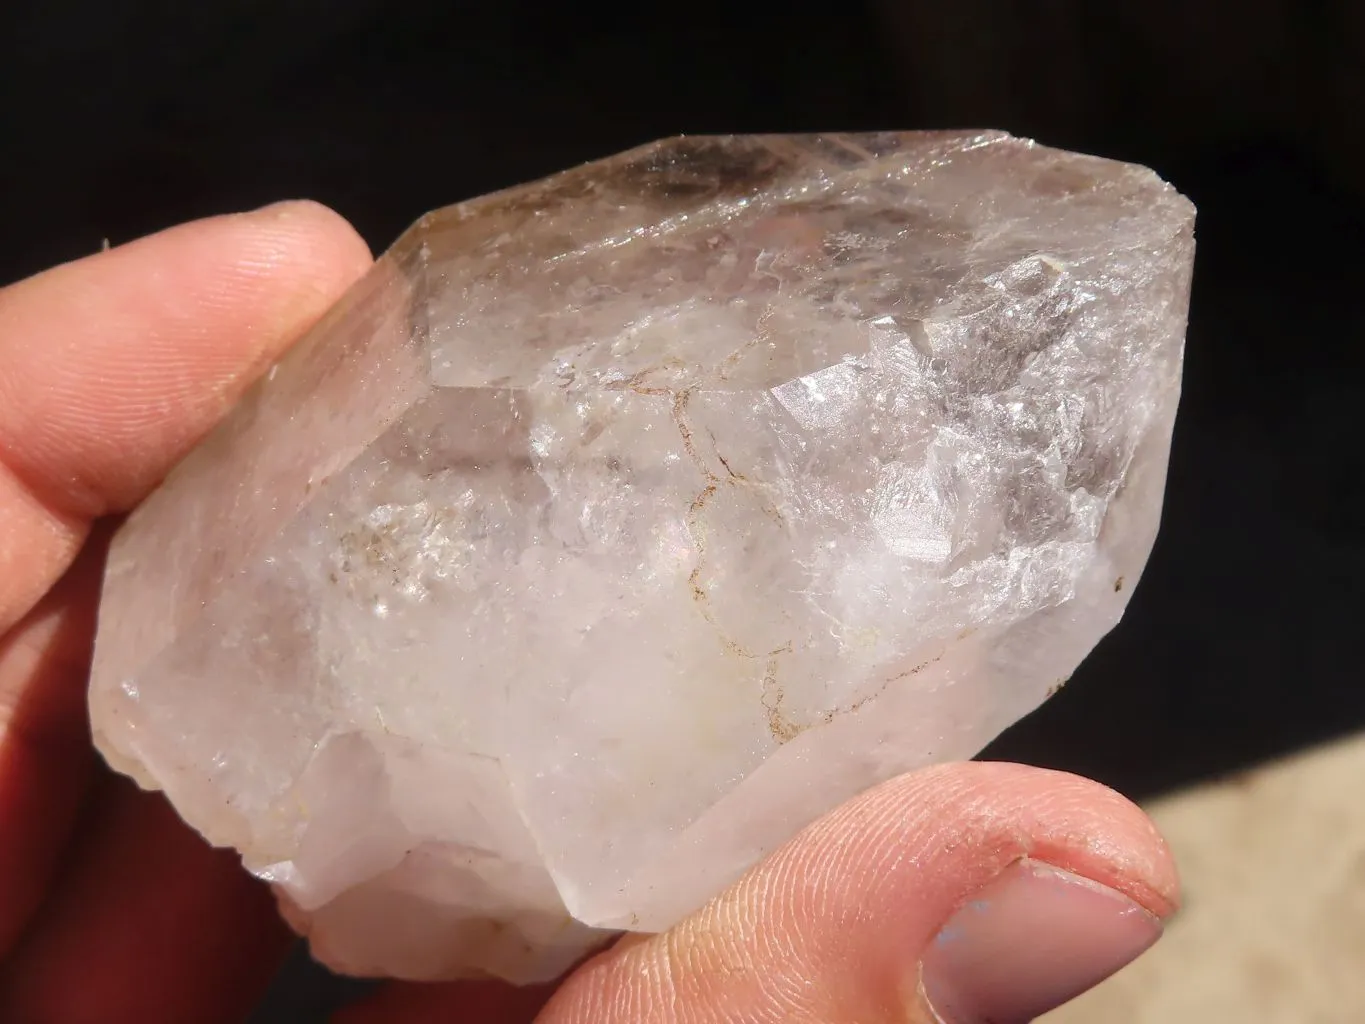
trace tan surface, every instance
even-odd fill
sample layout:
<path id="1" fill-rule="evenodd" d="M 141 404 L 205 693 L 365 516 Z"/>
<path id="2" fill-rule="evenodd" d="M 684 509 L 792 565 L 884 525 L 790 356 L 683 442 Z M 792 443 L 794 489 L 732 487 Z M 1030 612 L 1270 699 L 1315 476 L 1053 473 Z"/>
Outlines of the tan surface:
<path id="1" fill-rule="evenodd" d="M 1152 953 L 1095 991 L 1043 1019 L 1043 1024 L 1356 1024 L 1365 1023 L 1365 736 L 1155 802 L 1148 808 L 1174 847 L 1185 884 L 1185 909 Z"/>

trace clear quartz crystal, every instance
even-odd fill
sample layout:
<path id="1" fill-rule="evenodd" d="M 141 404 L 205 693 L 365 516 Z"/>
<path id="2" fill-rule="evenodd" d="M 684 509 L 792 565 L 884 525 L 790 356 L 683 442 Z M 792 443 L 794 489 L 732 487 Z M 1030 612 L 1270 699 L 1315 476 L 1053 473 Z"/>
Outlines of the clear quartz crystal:
<path id="1" fill-rule="evenodd" d="M 111 552 L 90 697 L 97 744 L 114 766 L 165 792 L 187 821 L 275 886 L 286 914 L 324 962 L 341 971 L 424 979 L 485 972 L 521 982 L 552 977 L 615 929 L 664 929 L 821 813 L 875 782 L 934 761 L 968 757 L 1056 689 L 1119 618 L 1154 542 L 1178 393 L 1193 248 L 1193 207 L 1147 169 L 1048 149 L 997 132 L 672 139 L 423 217 L 129 520 Z"/>

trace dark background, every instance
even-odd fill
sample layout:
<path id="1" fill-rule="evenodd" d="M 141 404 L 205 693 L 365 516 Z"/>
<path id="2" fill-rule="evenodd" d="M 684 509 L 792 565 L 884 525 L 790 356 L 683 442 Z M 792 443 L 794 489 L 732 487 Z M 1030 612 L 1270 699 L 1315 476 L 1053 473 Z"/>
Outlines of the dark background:
<path id="1" fill-rule="evenodd" d="M 205 0 L 194 3 L 36 1 L 5 4 L 0 27 L 0 283 L 182 220 L 305 195 L 332 205 L 357 225 L 377 252 L 424 211 L 675 132 L 994 127 L 1153 166 L 1197 202 L 1199 243 L 1186 378 L 1162 536 L 1126 619 L 1057 698 L 994 744 L 988 754 L 1081 771 L 1138 798 L 1247 766 L 1365 726 L 1365 688 L 1357 662 L 1365 586 L 1363 411 L 1365 407 L 1365 4 L 1352 0 L 1149 0 L 1145 3 L 850 0 L 834 5 L 693 2 L 622 10 L 584 2 L 541 7 L 529 1 L 381 4 L 376 0 Z M 307 1021 L 335 993 L 307 971 L 294 971 L 259 1020 Z"/>

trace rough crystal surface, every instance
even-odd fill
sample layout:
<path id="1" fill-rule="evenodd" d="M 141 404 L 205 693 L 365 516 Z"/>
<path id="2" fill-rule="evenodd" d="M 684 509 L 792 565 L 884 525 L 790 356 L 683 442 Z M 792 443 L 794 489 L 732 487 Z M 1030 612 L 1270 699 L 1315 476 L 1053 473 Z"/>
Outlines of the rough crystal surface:
<path id="1" fill-rule="evenodd" d="M 1155 539 L 1178 392 L 1193 248 L 1191 205 L 1146 169 L 1047 149 L 995 132 L 673 139 L 425 216 L 128 521 L 111 552 L 90 700 L 98 744 L 113 765 L 166 792 L 187 820 L 275 885 L 286 913 L 326 963 L 345 971 L 430 979 L 483 971 L 523 982 L 556 974 L 611 929 L 663 929 L 825 810 L 874 782 L 934 760 L 967 757 L 1046 697 L 1118 620 Z"/>

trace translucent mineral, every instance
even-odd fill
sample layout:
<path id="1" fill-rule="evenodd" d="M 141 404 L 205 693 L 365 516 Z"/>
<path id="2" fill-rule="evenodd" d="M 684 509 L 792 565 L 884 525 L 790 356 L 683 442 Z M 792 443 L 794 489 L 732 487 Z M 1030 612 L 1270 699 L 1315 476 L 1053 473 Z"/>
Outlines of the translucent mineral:
<path id="1" fill-rule="evenodd" d="M 111 764 L 166 796 L 212 843 L 235 847 L 325 963 L 343 972 L 425 979 L 484 973 L 522 982 L 553 977 L 615 930 L 663 930 L 819 815 L 875 782 L 931 762 L 968 757 L 1053 692 L 1119 618 L 1155 541 L 1178 394 L 1193 251 L 1193 206 L 1151 172 L 990 132 L 675 138 L 424 216 L 128 520 L 111 551 L 90 696 L 96 740 Z"/>

